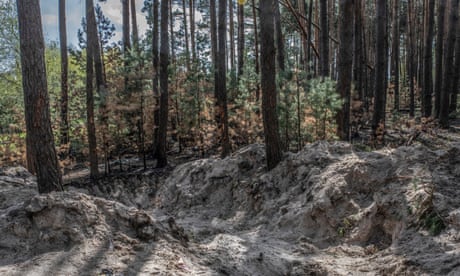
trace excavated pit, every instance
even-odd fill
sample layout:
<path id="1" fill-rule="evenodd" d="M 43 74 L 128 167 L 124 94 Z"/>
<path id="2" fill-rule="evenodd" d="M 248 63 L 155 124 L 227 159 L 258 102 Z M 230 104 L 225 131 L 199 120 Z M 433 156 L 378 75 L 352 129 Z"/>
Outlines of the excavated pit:
<path id="1" fill-rule="evenodd" d="M 42 275 L 52 270 L 56 274 L 76 275 L 111 271 L 115 275 L 148 275 L 157 273 L 161 275 L 348 275 L 353 272 L 368 275 L 458 275 L 460 271 L 460 143 L 453 143 L 443 150 L 432 150 L 422 146 L 401 147 L 370 152 L 355 151 L 350 144 L 317 142 L 296 153 L 288 153 L 277 167 L 268 173 L 265 168 L 264 146 L 251 144 L 224 159 L 212 158 L 193 161 L 178 166 L 168 173 L 155 170 L 106 178 L 94 187 L 68 187 L 68 192 L 36 195 L 34 179 L 23 170 L 9 168 L 0 174 L 1 199 L 0 208 L 0 275 Z M 71 260 L 53 268 L 61 255 Z M 35 274 L 31 272 L 31 267 L 39 267 Z"/>

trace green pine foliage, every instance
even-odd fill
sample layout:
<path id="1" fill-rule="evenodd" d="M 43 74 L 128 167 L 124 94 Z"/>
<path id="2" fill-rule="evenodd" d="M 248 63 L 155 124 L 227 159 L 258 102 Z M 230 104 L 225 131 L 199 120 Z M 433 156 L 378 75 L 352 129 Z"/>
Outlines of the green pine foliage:
<path id="1" fill-rule="evenodd" d="M 154 113 L 156 100 L 153 94 L 152 31 L 152 0 L 145 0 L 143 11 L 150 29 L 140 38 L 139 49 L 133 49 L 124 54 L 121 45 L 113 41 L 115 27 L 103 13 L 100 7 L 96 8 L 107 89 L 103 95 L 94 90 L 96 122 L 99 156 L 108 160 L 121 157 L 127 154 L 134 155 L 143 151 L 152 152 L 154 141 Z M 190 54 L 186 52 L 184 18 L 180 1 L 172 0 L 171 58 L 169 68 L 169 92 L 168 153 L 200 151 L 202 156 L 216 152 L 218 143 L 215 117 L 214 71 L 212 62 L 209 25 L 210 17 L 209 5 L 204 2 L 196 2 L 195 47 L 197 60 L 192 60 Z M 281 7 L 283 35 L 285 42 L 285 72 L 278 72 L 277 87 L 280 134 L 284 150 L 300 150 L 305 143 L 321 139 L 335 139 L 335 116 L 341 105 L 340 97 L 336 94 L 335 83 L 332 79 L 313 79 L 315 63 L 305 64 L 305 57 L 296 21 L 285 7 Z M 0 22 L 3 27 L 0 36 L 0 162 L 10 162 L 25 163 L 24 130 L 24 107 L 22 93 L 21 72 L 19 66 L 17 21 L 14 0 L 0 1 Z M 260 83 L 260 73 L 256 72 L 255 36 L 252 9 L 245 8 L 245 47 L 243 72 L 240 76 L 228 65 L 227 82 L 229 133 L 233 150 L 250 143 L 264 143 Z M 69 47 L 69 103 L 70 142 L 66 149 L 76 161 L 85 161 L 87 157 L 85 51 L 85 19 L 78 33 L 67 35 L 79 37 L 79 48 Z M 56 138 L 60 137 L 60 52 L 57 43 L 48 41 L 46 47 L 46 61 L 51 112 L 54 133 Z M 315 60 L 315 54 L 312 50 L 311 57 Z"/>
<path id="2" fill-rule="evenodd" d="M 342 101 L 336 91 L 336 82 L 327 77 L 323 79 L 311 79 L 309 86 L 309 91 L 306 98 L 310 111 L 310 115 L 315 119 L 314 128 L 316 139 L 327 139 L 336 138 L 334 133 L 336 128 L 335 123 L 335 117 L 338 111 L 341 107 Z"/>

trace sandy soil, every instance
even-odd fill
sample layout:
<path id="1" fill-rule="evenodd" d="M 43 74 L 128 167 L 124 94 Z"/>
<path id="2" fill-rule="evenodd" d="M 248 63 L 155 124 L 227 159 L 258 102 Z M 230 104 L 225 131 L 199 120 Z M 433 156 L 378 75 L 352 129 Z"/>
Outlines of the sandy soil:
<path id="1" fill-rule="evenodd" d="M 108 177 L 95 186 L 69 185 L 66 192 L 41 195 L 36 194 L 34 178 L 21 168 L 4 168 L 0 173 L 0 275 L 460 275 L 460 142 L 452 141 L 439 148 L 415 145 L 371 152 L 359 151 L 349 144 L 320 142 L 309 145 L 299 152 L 286 154 L 281 164 L 270 172 L 266 172 L 263 145 L 249 145 L 225 159 L 214 158 L 202 159 L 180 165 L 170 171 L 154 170 Z"/>

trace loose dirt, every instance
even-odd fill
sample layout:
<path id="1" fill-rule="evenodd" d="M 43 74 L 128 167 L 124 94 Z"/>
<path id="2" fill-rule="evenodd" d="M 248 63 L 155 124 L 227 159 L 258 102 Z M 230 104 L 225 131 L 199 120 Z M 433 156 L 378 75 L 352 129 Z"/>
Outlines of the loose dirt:
<path id="1" fill-rule="evenodd" d="M 107 177 L 94 186 L 66 185 L 67 192 L 37 195 L 34 178 L 21 168 L 5 168 L 0 173 L 0 275 L 313 275 L 460 275 L 460 142 L 450 141 L 438 149 L 419 144 L 375 151 L 359 151 L 350 144 L 319 142 L 307 146 L 300 152 L 286 154 L 282 162 L 270 173 L 265 170 L 264 146 L 251 145 L 241 149 L 225 159 L 209 158 L 189 162 L 168 170 L 151 170 Z"/>

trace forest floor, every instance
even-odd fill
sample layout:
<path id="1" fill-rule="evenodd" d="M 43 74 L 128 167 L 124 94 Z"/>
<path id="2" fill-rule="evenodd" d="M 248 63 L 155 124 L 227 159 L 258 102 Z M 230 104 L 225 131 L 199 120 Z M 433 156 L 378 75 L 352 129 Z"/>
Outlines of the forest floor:
<path id="1" fill-rule="evenodd" d="M 37 195 L 35 179 L 22 168 L 3 168 L 0 172 L 0 275 L 278 275 L 460 275 L 460 134 L 454 129 L 446 131 L 418 125 L 387 132 L 392 146 L 373 151 L 367 146 L 337 142 L 318 142 L 308 145 L 298 153 L 286 153 L 282 162 L 270 173 L 265 170 L 264 146 L 258 144 L 246 146 L 224 159 L 214 157 L 189 161 L 173 160 L 168 168 L 143 170 L 137 160 L 125 161 L 132 167 L 129 171 L 115 173 L 100 180 L 97 185 L 89 185 L 85 171 L 79 170 L 66 176 L 66 192 Z"/>

